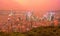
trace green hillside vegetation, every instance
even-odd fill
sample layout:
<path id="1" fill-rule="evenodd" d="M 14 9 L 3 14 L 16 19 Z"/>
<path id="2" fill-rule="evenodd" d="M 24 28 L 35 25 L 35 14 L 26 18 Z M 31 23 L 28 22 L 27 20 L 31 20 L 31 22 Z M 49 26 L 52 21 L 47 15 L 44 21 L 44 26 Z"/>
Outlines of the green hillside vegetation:
<path id="1" fill-rule="evenodd" d="M 30 31 L 22 33 L 21 32 L 17 32 L 5 33 L 7 32 L 3 33 L 5 32 L 0 32 L 0 36 L 60 36 L 60 26 L 55 26 L 57 27 L 51 26 L 47 26 L 49 27 L 42 27 L 34 28 Z"/>

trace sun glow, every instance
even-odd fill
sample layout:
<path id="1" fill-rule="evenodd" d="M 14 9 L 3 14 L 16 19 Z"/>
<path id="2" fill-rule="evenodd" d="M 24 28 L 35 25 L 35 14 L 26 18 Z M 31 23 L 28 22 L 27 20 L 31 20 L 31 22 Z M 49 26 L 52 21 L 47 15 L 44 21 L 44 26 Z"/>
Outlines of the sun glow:
<path id="1" fill-rule="evenodd" d="M 26 5 L 38 5 L 42 3 L 43 4 L 47 3 L 46 2 L 45 0 L 13 0 L 16 2 L 25 6 Z"/>
<path id="2" fill-rule="evenodd" d="M 26 0 L 13 0 L 16 2 L 22 5 L 25 5 L 30 1 Z"/>

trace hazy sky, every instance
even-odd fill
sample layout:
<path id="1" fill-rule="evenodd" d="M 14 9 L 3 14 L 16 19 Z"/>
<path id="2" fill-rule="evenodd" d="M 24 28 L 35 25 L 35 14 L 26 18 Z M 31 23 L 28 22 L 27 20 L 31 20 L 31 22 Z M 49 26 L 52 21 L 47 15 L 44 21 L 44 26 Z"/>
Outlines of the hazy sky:
<path id="1" fill-rule="evenodd" d="M 15 10 L 32 10 L 36 12 L 40 13 L 40 11 L 44 11 L 55 10 L 59 10 L 60 8 L 60 0 L 0 0 L 0 10 L 8 10 L 12 9 Z"/>

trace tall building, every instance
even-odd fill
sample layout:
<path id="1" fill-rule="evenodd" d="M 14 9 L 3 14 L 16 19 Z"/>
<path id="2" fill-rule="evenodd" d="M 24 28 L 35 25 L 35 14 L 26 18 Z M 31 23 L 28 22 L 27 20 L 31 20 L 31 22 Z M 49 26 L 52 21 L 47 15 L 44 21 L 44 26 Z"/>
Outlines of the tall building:
<path id="1" fill-rule="evenodd" d="M 26 20 L 30 21 L 33 14 L 31 13 L 33 12 L 28 11 L 30 12 L 26 12 Z"/>

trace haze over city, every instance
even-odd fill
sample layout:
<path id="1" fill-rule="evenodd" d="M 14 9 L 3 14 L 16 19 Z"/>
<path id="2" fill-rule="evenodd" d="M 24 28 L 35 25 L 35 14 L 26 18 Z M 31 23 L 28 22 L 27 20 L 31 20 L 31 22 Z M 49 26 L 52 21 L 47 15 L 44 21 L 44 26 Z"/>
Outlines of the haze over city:
<path id="1" fill-rule="evenodd" d="M 41 11 L 45 11 L 56 10 L 60 10 L 60 0 L 0 0 L 0 10 L 11 10 L 9 9 L 18 10 L 32 10 L 39 13 Z"/>

